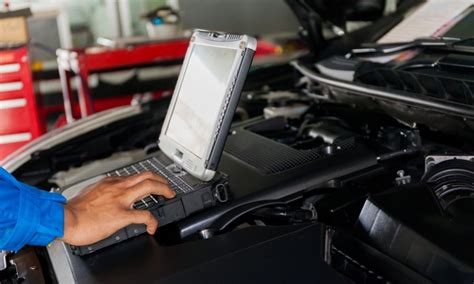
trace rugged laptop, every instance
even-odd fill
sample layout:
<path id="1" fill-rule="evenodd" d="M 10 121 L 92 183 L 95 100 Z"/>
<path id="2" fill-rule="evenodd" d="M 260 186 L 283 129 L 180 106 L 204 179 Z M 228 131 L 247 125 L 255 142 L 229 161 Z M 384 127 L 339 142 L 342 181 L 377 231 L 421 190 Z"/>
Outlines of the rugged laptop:
<path id="1" fill-rule="evenodd" d="M 159 221 L 160 226 L 175 222 L 197 211 L 227 200 L 226 188 L 227 184 L 225 175 L 216 171 L 245 79 L 252 61 L 256 46 L 256 39 L 243 35 L 198 30 L 193 33 L 163 126 L 159 139 L 159 152 L 146 160 L 109 172 L 106 176 L 124 176 L 136 174 L 145 171 L 152 171 L 166 177 L 177 194 L 175 198 L 167 200 L 160 196 L 151 195 L 135 203 L 134 208 L 140 210 L 150 210 Z M 89 246 L 71 247 L 75 254 L 84 255 L 146 232 L 145 225 L 130 225 L 104 240 Z M 70 199 L 79 193 L 86 185 L 102 179 L 103 175 L 75 185 L 63 191 L 64 195 Z"/>

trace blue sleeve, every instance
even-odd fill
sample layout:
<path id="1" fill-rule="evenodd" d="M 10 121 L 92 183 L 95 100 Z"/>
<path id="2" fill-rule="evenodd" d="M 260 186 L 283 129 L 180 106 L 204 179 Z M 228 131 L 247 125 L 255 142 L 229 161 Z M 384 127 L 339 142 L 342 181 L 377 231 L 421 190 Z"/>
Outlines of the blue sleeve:
<path id="1" fill-rule="evenodd" d="M 20 182 L 2 168 L 0 168 L 0 250 L 17 251 L 26 245 L 32 245 L 43 246 L 47 245 L 57 237 L 62 237 L 64 232 L 64 210 L 63 206 L 67 201 L 61 194 L 46 192 Z"/>

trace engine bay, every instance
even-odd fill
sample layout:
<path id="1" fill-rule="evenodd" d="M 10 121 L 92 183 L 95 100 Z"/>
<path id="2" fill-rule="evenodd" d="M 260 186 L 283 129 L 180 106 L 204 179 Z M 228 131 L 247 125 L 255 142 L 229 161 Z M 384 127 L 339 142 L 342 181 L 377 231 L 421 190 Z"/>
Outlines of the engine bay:
<path id="1" fill-rule="evenodd" d="M 235 240 L 246 236 L 260 244 L 284 236 L 297 238 L 304 232 L 310 234 L 308 242 L 318 234 L 320 246 L 314 247 L 313 256 L 356 283 L 407 283 L 451 282 L 461 282 L 474 277 L 472 254 L 468 248 L 472 229 L 474 169 L 474 161 L 470 129 L 458 128 L 469 122 L 457 116 L 446 116 L 443 122 L 438 113 L 432 125 L 429 114 L 404 104 L 411 111 L 405 116 L 393 115 L 401 105 L 368 100 L 310 80 L 294 72 L 290 65 L 284 64 L 251 72 L 236 114 L 219 167 L 229 178 L 230 202 L 191 216 L 180 222 L 161 227 L 155 237 L 141 236 L 86 257 L 74 256 L 68 247 L 29 250 L 26 254 L 40 267 L 45 279 L 68 281 L 105 279 L 109 281 L 141 272 L 144 281 L 155 274 L 152 268 L 155 261 L 162 261 L 167 250 L 180 252 L 182 248 L 200 244 L 207 257 L 219 259 L 219 253 L 228 254 L 255 246 L 250 240 L 243 242 Z M 34 152 L 29 160 L 14 171 L 20 180 L 42 188 L 59 191 L 66 186 L 142 159 L 158 150 L 156 140 L 170 99 L 163 99 L 142 104 L 138 113 L 95 129 L 49 148 Z M 147 264 L 150 270 L 143 269 L 141 261 L 116 263 L 118 258 L 133 257 L 133 252 L 150 256 Z M 2 277 L 19 278 L 18 266 L 2 271 Z M 177 273 L 182 266 L 163 269 L 163 279 Z M 230 251 L 224 249 L 221 242 L 239 244 Z M 125 268 L 120 274 L 110 268 L 118 265 Z M 289 248 L 297 246 L 291 238 L 284 244 Z M 193 265 L 200 265 L 201 257 L 193 258 Z M 301 247 L 290 251 L 296 255 L 301 253 Z M 216 254 L 206 254 L 215 249 Z M 299 246 L 308 247 L 303 241 Z M 374 107 L 378 103 L 384 107 Z"/>
<path id="2" fill-rule="evenodd" d="M 472 228 L 472 215 L 473 163 L 468 135 L 460 137 L 452 134 L 460 130 L 440 131 L 438 127 L 428 124 L 407 123 L 398 118 L 394 119 L 378 111 L 360 111 L 356 105 L 349 106 L 321 102 L 309 105 L 307 111 L 296 120 L 287 115 L 285 126 L 275 132 L 268 129 L 259 129 L 259 134 L 293 148 L 309 150 L 316 149 L 334 158 L 339 151 L 344 152 L 344 148 L 340 146 L 342 141 L 351 141 L 352 145 L 346 151 L 355 151 L 360 154 L 356 161 L 363 159 L 367 154 L 351 147 L 363 144 L 376 159 L 376 168 L 368 166 L 360 171 L 353 172 L 357 177 L 348 179 L 342 175 L 328 181 L 314 190 L 307 192 L 308 196 L 292 209 L 284 206 L 259 211 L 254 215 L 270 222 L 303 222 L 312 218 L 326 225 L 326 244 L 324 255 L 327 262 L 357 283 L 404 283 L 408 278 L 410 283 L 436 282 L 445 283 L 452 281 L 459 283 L 472 278 L 472 261 L 468 243 Z M 303 207 L 306 211 L 306 216 L 300 211 Z"/>
<path id="3" fill-rule="evenodd" d="M 286 0 L 297 18 L 301 40 L 296 42 L 297 52 L 255 62 L 248 74 L 217 170 L 225 175 L 225 201 L 190 214 L 176 222 L 160 226 L 155 235 L 138 235 L 99 250 L 89 249 L 90 254 L 76 256 L 69 245 L 56 240 L 47 247 L 27 247 L 16 253 L 0 251 L 0 283 L 199 283 L 281 283 L 319 282 L 324 283 L 474 283 L 474 254 L 469 245 L 474 234 L 474 113 L 473 40 L 446 34 L 441 37 L 419 38 L 409 42 L 383 44 L 379 39 L 404 19 L 409 11 L 424 1 L 417 0 L 395 1 L 396 11 L 385 13 L 380 1 L 328 1 L 322 6 L 315 1 Z M 167 95 L 155 100 L 138 94 L 131 105 L 99 113 L 50 132 L 26 147 L 3 165 L 20 181 L 48 191 L 64 193 L 67 188 L 158 154 L 158 138 L 171 98 Z M 354 30 L 344 28 L 350 19 L 362 20 Z M 175 86 L 176 78 L 166 77 L 166 86 Z"/>
<path id="4" fill-rule="evenodd" d="M 455 277 L 460 280 L 471 277 L 472 254 L 465 250 L 471 231 L 474 159 L 468 141 L 451 135 L 437 132 L 424 125 L 408 125 L 380 111 L 361 109 L 357 106 L 314 99 L 308 92 L 315 92 L 306 86 L 288 91 L 248 91 L 244 94 L 220 164 L 220 170 L 230 175 L 231 203 L 195 215 L 177 224 L 161 227 L 154 241 L 166 247 L 180 246 L 201 240 L 209 240 L 251 228 L 297 227 L 302 225 L 319 224 L 324 235 L 321 256 L 327 264 L 358 283 L 398 283 L 402 279 L 410 279 L 417 283 L 432 279 L 442 282 Z M 36 154 L 37 159 L 31 161 L 16 172 L 25 180 L 34 181 L 43 188 L 59 188 L 87 177 L 139 159 L 157 150 L 154 137 L 163 118 L 155 106 L 165 110 L 166 99 L 145 106 L 141 115 L 99 130 L 106 146 L 92 154 L 89 147 L 80 144 L 84 136 L 58 148 Z M 75 267 L 87 267 L 99 259 L 112 256 L 133 246 L 139 240 L 131 240 L 84 259 L 72 256 L 66 247 L 49 254 L 50 261 L 69 259 L 73 275 Z M 33 169 L 49 154 L 51 175 L 46 175 Z M 140 139 L 118 139 L 133 130 Z M 49 258 L 44 252 L 40 253 L 43 258 Z M 460 271 L 459 262 L 465 269 Z"/>

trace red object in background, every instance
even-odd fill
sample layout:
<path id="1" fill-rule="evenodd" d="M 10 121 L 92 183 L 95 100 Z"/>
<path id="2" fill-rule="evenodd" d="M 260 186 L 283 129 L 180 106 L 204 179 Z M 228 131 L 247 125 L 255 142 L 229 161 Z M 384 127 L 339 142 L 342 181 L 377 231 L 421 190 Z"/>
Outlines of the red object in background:
<path id="1" fill-rule="evenodd" d="M 257 48 L 255 53 L 255 57 L 265 56 L 272 55 L 277 55 L 281 54 L 282 50 L 283 49 L 279 46 L 272 43 L 259 40 L 257 43 Z"/>
<path id="2" fill-rule="evenodd" d="M 16 149 L 34 139 L 44 133 L 46 124 L 41 120 L 39 107 L 36 100 L 33 87 L 32 75 L 29 64 L 29 58 L 27 46 L 10 49 L 0 50 L 0 161 Z"/>
<path id="3" fill-rule="evenodd" d="M 178 63 L 183 60 L 188 46 L 188 39 L 181 39 L 164 42 L 149 43 L 114 49 L 103 48 L 63 50 L 58 51 L 58 60 L 66 112 L 70 122 L 76 117 L 83 117 L 94 112 L 130 104 L 133 95 L 91 100 L 88 77 L 93 73 L 127 69 L 154 64 L 161 64 Z M 51 112 L 62 111 L 64 106 L 43 107 L 37 103 L 34 91 L 27 47 L 22 47 L 0 50 L 0 160 L 18 148 L 38 137 L 46 131 L 46 114 Z M 273 44 L 259 41 L 256 56 L 274 55 L 280 53 L 280 48 Z M 70 80 L 75 75 L 79 80 L 79 103 L 72 95 Z M 154 98 L 160 97 L 163 91 L 173 91 L 171 90 L 154 91 Z M 67 121 L 63 119 L 56 123 L 56 127 L 64 125 Z"/>
<path id="4" fill-rule="evenodd" d="M 57 51 L 58 59 L 58 65 L 61 81 L 66 119 L 68 123 L 79 117 L 85 117 L 95 112 L 88 81 L 89 75 L 95 73 L 132 68 L 153 64 L 157 64 L 183 60 L 188 44 L 188 40 L 172 40 L 172 41 L 149 43 L 114 49 L 106 48 L 73 49 L 69 50 L 62 49 Z M 73 76 L 77 76 L 78 80 L 78 104 L 73 95 L 71 87 L 70 80 Z M 76 110 L 75 105 L 79 105 L 79 114 Z"/>
<path id="5" fill-rule="evenodd" d="M 155 42 L 129 46 L 125 48 L 120 48 L 112 49 L 108 48 L 88 49 L 72 49 L 68 50 L 62 49 L 57 51 L 58 59 L 58 64 L 63 94 L 65 115 L 68 123 L 74 121 L 74 119 L 87 116 L 95 112 L 130 103 L 130 97 L 119 97 L 112 99 L 103 100 L 102 103 L 98 100 L 92 100 L 90 89 L 88 83 L 88 78 L 90 74 L 116 70 L 120 70 L 152 64 L 157 64 L 183 60 L 189 43 L 189 39 L 181 39 L 162 42 Z M 280 53 L 280 47 L 271 43 L 260 41 L 259 40 L 255 56 L 275 55 Z M 72 91 L 70 81 L 73 76 L 77 76 L 79 85 L 78 88 L 78 103 L 76 101 Z"/>

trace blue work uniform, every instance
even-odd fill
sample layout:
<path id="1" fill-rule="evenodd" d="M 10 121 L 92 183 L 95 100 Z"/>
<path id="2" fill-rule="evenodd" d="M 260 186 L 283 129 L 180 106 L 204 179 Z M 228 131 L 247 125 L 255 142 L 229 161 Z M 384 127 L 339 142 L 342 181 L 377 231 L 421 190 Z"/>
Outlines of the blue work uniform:
<path id="1" fill-rule="evenodd" d="M 46 246 L 56 238 L 63 236 L 64 230 L 64 206 L 66 199 L 60 194 L 43 191 L 18 181 L 10 174 L 2 168 L 0 168 L 0 250 L 17 251 L 26 245 Z"/>

